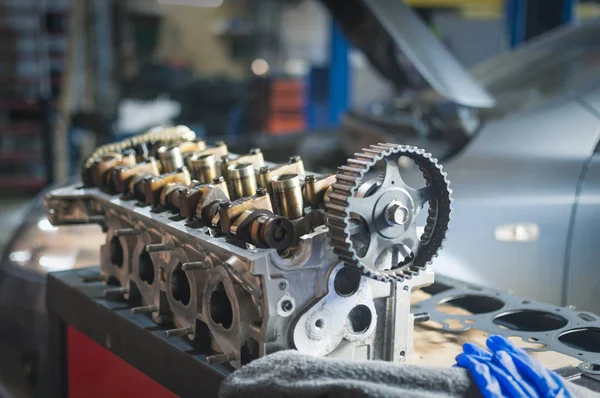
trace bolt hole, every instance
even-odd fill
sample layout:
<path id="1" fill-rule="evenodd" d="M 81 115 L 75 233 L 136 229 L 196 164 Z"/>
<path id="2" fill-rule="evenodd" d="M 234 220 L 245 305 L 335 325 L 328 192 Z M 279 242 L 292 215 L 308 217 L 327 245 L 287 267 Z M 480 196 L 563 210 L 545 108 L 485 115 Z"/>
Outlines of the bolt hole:
<path id="1" fill-rule="evenodd" d="M 351 310 L 348 316 L 348 328 L 351 333 L 357 334 L 361 334 L 367 331 L 371 324 L 372 318 L 371 310 L 364 305 L 358 305 Z"/>
<path id="2" fill-rule="evenodd" d="M 318 329 L 322 329 L 324 326 L 325 325 L 325 321 L 322 319 L 318 319 L 315 323 L 315 327 Z"/>
<path id="3" fill-rule="evenodd" d="M 290 300 L 286 300 L 281 303 L 281 309 L 285 312 L 291 312 L 293 309 L 293 304 Z"/>
<path id="4" fill-rule="evenodd" d="M 334 279 L 334 289 L 337 294 L 343 297 L 350 296 L 357 292 L 359 288 L 361 280 L 361 274 L 348 267 L 344 267 L 337 273 Z"/>
<path id="5" fill-rule="evenodd" d="M 522 304 L 526 304 L 525 305 L 530 303 L 530 301 L 526 300 L 522 301 Z"/>

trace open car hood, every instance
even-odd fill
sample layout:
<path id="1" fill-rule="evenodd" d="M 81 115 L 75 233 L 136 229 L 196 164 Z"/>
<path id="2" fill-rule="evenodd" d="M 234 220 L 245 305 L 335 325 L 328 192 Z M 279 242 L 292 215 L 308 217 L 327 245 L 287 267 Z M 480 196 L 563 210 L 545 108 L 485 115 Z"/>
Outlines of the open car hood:
<path id="1" fill-rule="evenodd" d="M 495 100 L 482 86 L 475 81 L 458 61 L 432 33 L 416 14 L 400 0 L 322 0 L 339 23 L 349 41 L 364 53 L 376 69 L 399 89 L 414 88 L 423 88 L 419 82 L 421 78 L 434 90 L 443 97 L 460 105 L 478 108 L 494 107 Z"/>

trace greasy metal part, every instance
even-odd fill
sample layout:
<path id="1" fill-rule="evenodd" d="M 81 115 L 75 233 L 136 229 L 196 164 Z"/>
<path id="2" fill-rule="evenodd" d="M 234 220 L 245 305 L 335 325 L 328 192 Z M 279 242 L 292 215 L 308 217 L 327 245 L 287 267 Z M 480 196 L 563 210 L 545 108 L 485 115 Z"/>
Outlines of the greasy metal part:
<path id="1" fill-rule="evenodd" d="M 145 248 L 146 252 L 151 253 L 155 252 L 170 251 L 173 249 L 171 246 L 163 244 L 149 244 L 145 246 Z"/>
<path id="2" fill-rule="evenodd" d="M 153 304 L 152 305 L 142 306 L 131 308 L 130 312 L 131 312 L 132 315 L 141 314 L 151 314 L 158 311 L 158 306 L 157 306 Z"/>
<path id="3" fill-rule="evenodd" d="M 302 217 L 304 212 L 304 207 L 301 183 L 298 174 L 283 174 L 277 176 L 272 179 L 272 185 L 278 214 L 286 217 L 292 220 Z"/>
<path id="4" fill-rule="evenodd" d="M 159 202 L 161 207 L 170 210 L 178 212 L 180 207 L 180 192 L 188 187 L 188 184 L 180 183 L 176 182 L 172 182 L 164 186 L 160 192 Z"/>
<path id="5" fill-rule="evenodd" d="M 217 353 L 208 361 L 218 363 L 226 362 L 237 368 L 254 359 L 282 349 L 296 348 L 304 354 L 363 359 L 384 359 L 402 361 L 411 350 L 413 317 L 409 307 L 410 291 L 432 282 L 434 276 L 428 264 L 394 284 L 369 278 L 340 262 L 329 238 L 324 204 L 336 206 L 339 193 L 330 188 L 335 176 L 318 177 L 306 180 L 301 160 L 295 156 L 288 165 L 262 170 L 268 186 L 258 188 L 250 181 L 265 162 L 259 150 L 240 157 L 232 153 L 223 163 L 234 188 L 230 192 L 224 175 L 193 182 L 186 166 L 170 173 L 152 167 L 152 157 L 161 147 L 176 148 L 187 155 L 183 162 L 202 162 L 201 156 L 211 153 L 217 160 L 227 147 L 223 145 L 198 151 L 200 142 L 134 140 L 136 152 L 120 149 L 119 156 L 135 157 L 138 165 L 107 167 L 98 185 L 72 186 L 52 191 L 45 200 L 49 219 L 54 225 L 99 222 L 107 232 L 107 242 L 101 249 L 101 281 L 107 284 L 107 293 L 135 303 L 134 314 L 146 314 L 157 324 L 175 325 L 168 333 L 169 337 L 201 339 Z M 410 225 L 404 218 L 403 201 L 395 198 L 381 208 L 381 221 L 399 226 Z M 357 197 L 364 200 L 382 184 L 369 182 L 359 186 Z M 275 186 L 281 215 L 273 213 L 273 202 L 268 190 Z M 114 187 L 98 188 L 109 174 Z M 311 186 L 303 191 L 308 207 L 303 207 L 302 183 Z M 361 230 L 351 226 L 351 234 Z M 368 229 L 377 229 L 377 225 L 369 224 Z M 117 185 L 123 194 L 117 194 Z"/>
<path id="6" fill-rule="evenodd" d="M 135 155 L 131 154 L 124 155 L 120 153 L 106 153 L 95 160 L 90 167 L 89 173 L 91 181 L 93 184 L 103 190 L 105 189 L 110 181 L 111 173 L 112 169 L 118 166 L 132 166 L 136 163 Z"/>
<path id="7" fill-rule="evenodd" d="M 256 193 L 257 187 L 257 183 L 254 168 L 251 163 L 239 163 L 230 165 L 227 169 L 231 184 L 234 190 L 233 193 L 236 199 L 252 196 Z"/>
<path id="8" fill-rule="evenodd" d="M 221 177 L 217 177 L 214 181 L 219 181 L 215 184 L 200 185 L 192 188 L 179 191 L 179 207 L 180 215 L 188 220 L 192 220 L 196 217 L 201 219 L 203 208 L 211 203 L 225 200 L 229 200 L 229 197 Z"/>
<path id="9" fill-rule="evenodd" d="M 160 195 L 164 187 L 171 183 L 179 183 L 187 186 L 191 184 L 191 178 L 187 168 L 183 167 L 180 171 L 164 174 L 157 177 L 146 177 L 143 181 L 142 189 L 145 195 L 145 202 L 155 207 L 160 206 Z"/>
<path id="10" fill-rule="evenodd" d="M 229 362 L 233 361 L 237 358 L 235 354 L 216 354 L 218 355 L 207 356 L 205 361 L 209 364 L 217 364 Z"/>
<path id="11" fill-rule="evenodd" d="M 202 270 L 211 269 L 212 267 L 213 266 L 209 263 L 204 261 L 196 261 L 198 262 L 193 262 L 183 263 L 181 267 L 182 271 L 189 271 Z"/>
<path id="12" fill-rule="evenodd" d="M 193 152 L 198 152 L 202 151 L 206 149 L 206 142 L 200 139 L 196 139 L 194 140 L 188 141 L 184 141 L 177 144 L 176 145 L 179 149 L 183 157 L 184 155 L 188 153 Z"/>
<path id="13" fill-rule="evenodd" d="M 117 153 L 126 149 L 131 149 L 137 146 L 155 142 L 160 142 L 167 144 L 174 142 L 188 141 L 195 139 L 195 133 L 185 126 L 177 126 L 173 127 L 163 126 L 159 126 L 151 129 L 146 133 L 118 142 L 104 145 L 99 147 L 91 154 L 87 157 L 82 168 L 82 179 L 85 186 L 91 186 L 93 183 L 89 175 L 89 171 L 93 163 L 102 156 L 110 152 Z"/>
<path id="14" fill-rule="evenodd" d="M 231 198 L 228 187 L 226 181 L 223 176 L 218 176 L 213 179 L 212 185 L 219 189 L 229 198 Z"/>
<path id="15" fill-rule="evenodd" d="M 215 159 L 220 159 L 224 156 L 226 156 L 230 153 L 227 146 L 224 142 L 220 141 L 215 143 L 215 145 L 210 147 L 206 147 L 205 149 L 198 152 L 189 152 L 186 154 L 185 161 L 186 166 L 193 171 L 193 166 L 192 162 L 199 157 L 206 155 L 214 155 Z"/>
<path id="16" fill-rule="evenodd" d="M 248 163 L 252 164 L 254 168 L 258 170 L 260 167 L 264 166 L 265 160 L 264 162 L 264 157 L 262 151 L 258 148 L 254 148 L 246 155 L 242 155 L 234 159 L 230 160 L 228 165 L 243 163 Z"/>
<path id="17" fill-rule="evenodd" d="M 130 190 L 130 181 L 140 175 L 149 175 L 158 176 L 160 173 L 158 164 L 155 158 L 149 157 L 142 162 L 128 167 L 122 166 L 118 166 L 113 169 L 112 178 L 117 192 L 122 193 L 128 192 L 132 194 L 134 193 Z"/>
<path id="18" fill-rule="evenodd" d="M 163 146 L 158 149 L 158 154 L 163 173 L 171 173 L 176 171 L 184 166 L 184 162 L 182 154 L 180 148 L 176 145 L 171 146 Z"/>
<path id="19" fill-rule="evenodd" d="M 220 226 L 221 232 L 226 234 L 230 232 L 230 228 L 238 217 L 248 210 L 266 210 L 273 212 L 270 196 L 267 192 L 263 194 L 239 199 L 233 202 L 229 202 L 221 203 L 218 213 L 212 220 L 212 226 L 215 227 Z"/>
<path id="20" fill-rule="evenodd" d="M 205 184 L 211 183 L 218 175 L 218 170 L 215 157 L 213 154 L 205 154 L 193 158 L 191 161 L 192 165 L 193 176 L 202 183 Z"/>
<path id="21" fill-rule="evenodd" d="M 127 293 L 129 293 L 129 289 L 125 287 L 117 287 L 113 288 L 109 288 L 104 290 L 103 293 L 104 297 L 111 298 L 116 298 L 123 295 Z"/>
<path id="22" fill-rule="evenodd" d="M 278 250 L 283 250 L 288 248 L 294 240 L 294 225 L 286 218 L 278 216 L 267 210 L 248 210 L 239 216 L 231 227 L 230 232 L 242 240 L 255 246 L 261 248 L 272 248 Z"/>
<path id="23" fill-rule="evenodd" d="M 116 229 L 114 232 L 114 236 L 118 237 L 127 236 L 135 236 L 139 234 L 139 232 L 134 228 L 123 228 L 119 229 Z"/>
<path id="24" fill-rule="evenodd" d="M 305 171 L 303 163 L 299 156 L 292 156 L 287 164 L 280 165 L 274 168 L 270 168 L 266 166 L 260 167 L 257 179 L 257 183 L 259 187 L 266 188 L 271 195 L 273 194 L 271 182 L 277 176 L 285 174 L 298 174 L 303 179 L 305 175 Z"/>
<path id="25" fill-rule="evenodd" d="M 193 328 L 188 326 L 188 327 L 167 330 L 165 333 L 167 337 L 183 337 L 194 333 Z"/>
<path id="26" fill-rule="evenodd" d="M 332 174 L 333 175 L 329 175 L 318 177 L 313 176 L 315 175 L 308 175 L 305 177 L 304 194 L 304 198 L 307 204 L 309 204 L 312 208 L 316 208 L 323 204 L 326 191 L 336 182 L 336 176 Z"/>

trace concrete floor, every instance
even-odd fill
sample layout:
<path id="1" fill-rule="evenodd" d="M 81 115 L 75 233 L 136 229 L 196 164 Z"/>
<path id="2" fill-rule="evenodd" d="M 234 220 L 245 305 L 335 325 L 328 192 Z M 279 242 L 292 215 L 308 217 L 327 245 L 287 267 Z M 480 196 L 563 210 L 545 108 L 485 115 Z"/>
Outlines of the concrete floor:
<path id="1" fill-rule="evenodd" d="M 11 238 L 14 231 L 20 224 L 25 214 L 25 212 L 29 203 L 33 198 L 32 196 L 13 196 L 9 197 L 0 197 L 0 258 L 5 246 Z"/>

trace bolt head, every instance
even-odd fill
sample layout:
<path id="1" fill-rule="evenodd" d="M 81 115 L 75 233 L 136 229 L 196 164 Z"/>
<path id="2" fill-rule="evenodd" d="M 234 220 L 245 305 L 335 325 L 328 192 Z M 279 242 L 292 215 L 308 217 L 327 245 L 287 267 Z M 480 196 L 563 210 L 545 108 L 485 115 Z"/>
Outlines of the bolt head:
<path id="1" fill-rule="evenodd" d="M 254 155 L 255 154 L 261 153 L 261 152 L 260 148 L 254 148 L 250 150 L 250 154 Z"/>
<path id="2" fill-rule="evenodd" d="M 224 178 L 221 176 L 216 176 L 218 177 L 214 177 L 213 180 L 214 183 L 220 183 L 224 182 Z"/>
<path id="3" fill-rule="evenodd" d="M 231 202 L 227 201 L 221 201 L 219 204 L 219 209 L 224 209 L 231 208 L 233 206 Z"/>
<path id="4" fill-rule="evenodd" d="M 308 183 L 314 182 L 316 179 L 317 178 L 313 175 L 307 175 L 305 178 L 305 182 Z"/>
<path id="5" fill-rule="evenodd" d="M 261 187 L 257 189 L 256 194 L 258 196 L 265 196 L 267 194 L 267 190 L 263 187 Z"/>
<path id="6" fill-rule="evenodd" d="M 406 223 L 408 219 L 409 213 L 408 208 L 401 203 L 396 201 L 393 201 L 386 207 L 385 214 L 386 221 L 391 225 L 402 225 Z"/>

